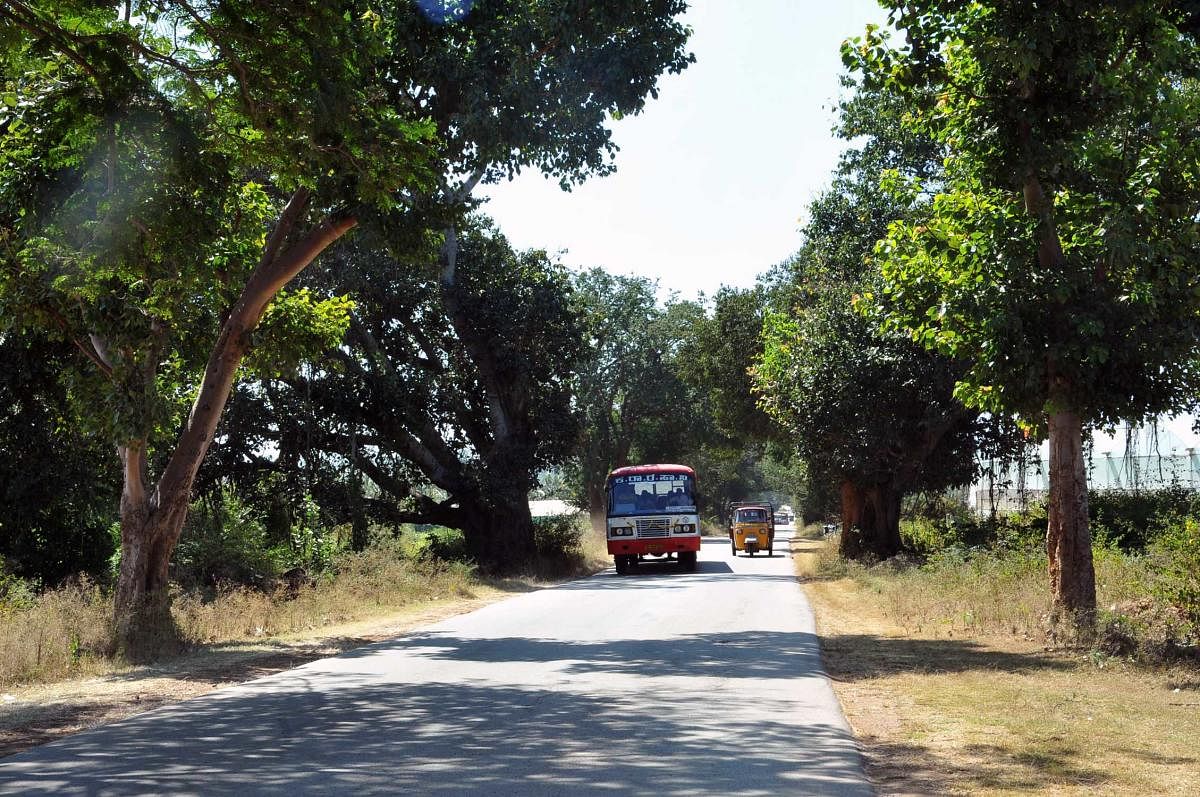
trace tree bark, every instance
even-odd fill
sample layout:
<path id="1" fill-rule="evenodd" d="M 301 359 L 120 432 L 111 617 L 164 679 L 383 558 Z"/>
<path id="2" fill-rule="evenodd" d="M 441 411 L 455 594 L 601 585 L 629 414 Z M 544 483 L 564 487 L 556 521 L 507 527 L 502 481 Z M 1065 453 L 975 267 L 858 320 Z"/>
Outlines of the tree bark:
<path id="1" fill-rule="evenodd" d="M 855 560 L 861 559 L 865 551 L 862 530 L 862 526 L 868 507 L 863 491 L 854 482 L 844 479 L 840 487 L 842 530 L 839 551 L 843 558 Z"/>
<path id="2" fill-rule="evenodd" d="M 603 483 L 590 483 L 587 487 L 589 517 L 594 531 L 598 534 L 606 534 L 607 502 Z"/>
<path id="3" fill-rule="evenodd" d="M 881 560 L 894 556 L 902 550 L 899 529 L 900 510 L 902 495 L 892 484 L 877 484 L 861 485 L 849 480 L 844 480 L 841 486 L 842 530 L 839 552 L 843 558 L 858 560 L 869 558 Z"/>
<path id="4" fill-rule="evenodd" d="M 1082 418 L 1071 409 L 1070 384 L 1051 358 L 1048 363 L 1048 377 L 1050 458 L 1048 524 L 1046 541 L 1052 597 L 1052 622 L 1070 622 L 1077 632 L 1088 632 L 1094 626 L 1096 597 L 1087 501 L 1087 484 L 1082 452 Z M 1027 214 L 1038 220 L 1038 263 L 1048 271 L 1061 271 L 1065 264 L 1063 249 L 1057 232 L 1052 203 L 1046 195 L 1039 179 L 1031 170 L 1025 176 L 1022 185 Z M 1020 133 L 1027 146 L 1032 142 L 1031 125 L 1023 124 Z"/>
<path id="5" fill-rule="evenodd" d="M 222 327 L 210 356 L 197 396 L 180 437 L 152 491 L 147 489 L 145 440 L 133 441 L 119 449 L 125 474 L 121 504 L 122 559 L 115 599 L 118 647 L 134 655 L 143 644 L 138 635 L 154 629 L 169 612 L 167 585 L 169 560 L 181 534 L 195 478 L 215 432 L 241 362 L 249 346 L 249 335 L 258 324 L 271 300 L 318 255 L 355 225 L 354 218 L 327 219 L 284 250 L 284 243 L 303 213 L 309 197 L 307 189 L 298 189 L 285 208 L 259 262 Z"/>
<path id="6" fill-rule="evenodd" d="M 868 545 L 870 553 L 880 560 L 891 558 L 901 551 L 901 541 L 899 525 L 902 494 L 892 484 L 877 484 L 872 486 L 868 492 L 868 497 L 873 507 L 874 526 L 871 531 Z"/>
<path id="7" fill-rule="evenodd" d="M 501 574 L 516 572 L 532 561 L 536 553 L 532 519 L 526 495 L 515 490 L 501 494 L 493 494 L 463 507 L 463 530 L 468 552 L 484 573 Z"/>
<path id="8" fill-rule="evenodd" d="M 1086 630 L 1094 624 L 1096 605 L 1095 578 L 1089 525 L 1087 485 L 1082 448 L 1082 425 L 1080 417 L 1073 412 L 1059 411 L 1049 415 L 1049 449 L 1050 487 L 1046 543 L 1052 598 L 1052 622 L 1069 622 L 1078 630 Z"/>

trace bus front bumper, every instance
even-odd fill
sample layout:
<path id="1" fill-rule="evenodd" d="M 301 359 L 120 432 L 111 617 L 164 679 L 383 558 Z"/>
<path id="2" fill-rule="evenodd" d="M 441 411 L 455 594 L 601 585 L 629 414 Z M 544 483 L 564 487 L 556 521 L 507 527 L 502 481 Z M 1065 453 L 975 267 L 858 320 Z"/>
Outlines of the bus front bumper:
<path id="1" fill-rule="evenodd" d="M 701 546 L 700 535 L 692 536 L 676 536 L 646 539 L 628 538 L 612 538 L 607 540 L 607 547 L 609 555 L 658 555 L 670 553 L 689 551 L 699 551 Z"/>

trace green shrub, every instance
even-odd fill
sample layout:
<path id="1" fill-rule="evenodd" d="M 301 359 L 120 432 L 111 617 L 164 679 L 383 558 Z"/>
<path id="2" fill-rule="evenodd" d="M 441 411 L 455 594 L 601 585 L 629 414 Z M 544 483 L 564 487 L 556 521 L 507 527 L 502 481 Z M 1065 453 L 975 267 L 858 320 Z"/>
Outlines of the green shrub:
<path id="1" fill-rule="evenodd" d="M 1047 521 L 1044 506 L 1036 504 L 1021 512 L 999 514 L 994 517 L 978 517 L 969 508 L 951 502 L 933 504 L 940 514 L 929 511 L 928 503 L 901 521 L 901 539 L 906 551 L 920 558 L 927 558 L 947 549 L 961 550 L 998 545 L 1003 548 L 1023 550 L 1043 545 Z"/>
<path id="2" fill-rule="evenodd" d="M 581 525 L 579 515 L 573 514 L 539 518 L 534 519 L 534 538 L 536 550 L 539 556 L 549 559 L 566 559 L 579 554 L 580 548 Z"/>
<path id="3" fill-rule="evenodd" d="M 415 529 L 407 535 L 410 539 L 403 547 L 405 556 L 416 562 L 427 562 L 433 560 L 439 560 L 445 562 L 465 562 L 469 559 L 465 538 L 461 530 L 438 526 L 430 526 L 423 529 Z"/>
<path id="4" fill-rule="evenodd" d="M 210 497 L 193 504 L 173 558 L 174 578 L 186 587 L 214 586 L 225 583 L 264 586 L 283 569 L 278 553 L 269 547 L 265 528 L 262 520 L 250 506 L 246 505 L 234 488 L 227 487 Z"/>
<path id="5" fill-rule="evenodd" d="M 284 571 L 299 568 L 310 574 L 328 574 L 337 554 L 346 547 L 338 527 L 329 527 L 322 524 L 319 507 L 310 495 L 304 495 L 291 527 L 288 546 L 276 546 L 271 552 L 273 558 L 282 564 Z"/>
<path id="6" fill-rule="evenodd" d="M 34 606 L 37 601 L 40 585 L 37 581 L 20 577 L 10 572 L 4 558 L 0 556 L 0 614 L 4 614 L 28 609 Z"/>
<path id="7" fill-rule="evenodd" d="M 1142 550 L 1153 540 L 1157 528 L 1170 519 L 1200 514 L 1200 499 L 1195 492 L 1181 486 L 1172 486 L 1153 490 L 1109 490 L 1089 492 L 1089 518 L 1093 538 L 1103 542 L 1111 541 L 1126 551 Z"/>
<path id="8" fill-rule="evenodd" d="M 1160 529 L 1147 554 L 1155 562 L 1158 575 L 1153 587 L 1154 594 L 1177 611 L 1182 621 L 1188 625 L 1187 632 L 1193 636 L 1200 636 L 1200 521 L 1189 517 Z"/>

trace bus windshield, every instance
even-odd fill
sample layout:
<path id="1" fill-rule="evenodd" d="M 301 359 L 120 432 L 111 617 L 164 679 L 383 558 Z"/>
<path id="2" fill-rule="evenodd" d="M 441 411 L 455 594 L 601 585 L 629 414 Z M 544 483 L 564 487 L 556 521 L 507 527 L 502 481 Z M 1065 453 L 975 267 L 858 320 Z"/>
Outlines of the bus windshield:
<path id="1" fill-rule="evenodd" d="M 683 474 L 652 473 L 653 474 L 617 476 L 610 479 L 608 490 L 609 494 L 609 516 L 695 512 L 694 481 L 690 476 Z"/>

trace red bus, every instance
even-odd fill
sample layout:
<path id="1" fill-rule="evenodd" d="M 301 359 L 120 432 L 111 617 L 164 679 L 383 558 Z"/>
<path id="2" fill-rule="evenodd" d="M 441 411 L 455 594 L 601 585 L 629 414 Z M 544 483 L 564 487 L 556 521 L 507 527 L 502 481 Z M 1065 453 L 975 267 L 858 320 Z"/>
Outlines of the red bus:
<path id="1" fill-rule="evenodd" d="M 617 574 L 625 575 L 642 559 L 649 556 L 677 558 L 682 570 L 694 572 L 701 543 L 694 470 L 688 466 L 673 464 L 650 464 L 618 468 L 609 474 L 606 485 L 607 505 L 607 549 L 614 559 Z"/>

